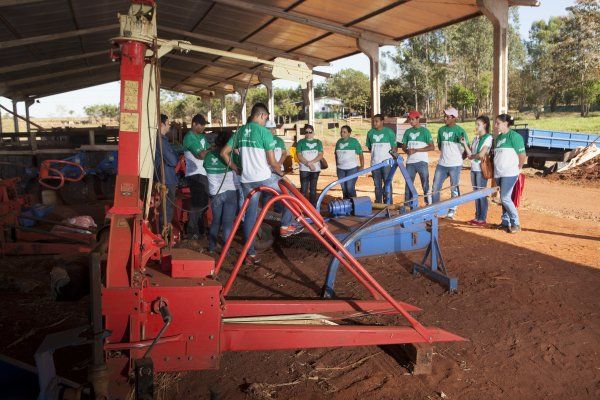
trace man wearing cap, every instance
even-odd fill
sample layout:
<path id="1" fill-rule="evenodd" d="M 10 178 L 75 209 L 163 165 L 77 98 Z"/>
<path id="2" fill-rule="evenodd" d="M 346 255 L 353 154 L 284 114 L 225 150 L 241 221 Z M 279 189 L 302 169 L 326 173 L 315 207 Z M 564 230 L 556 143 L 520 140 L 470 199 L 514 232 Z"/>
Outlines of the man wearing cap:
<path id="1" fill-rule="evenodd" d="M 406 162 L 406 167 L 413 184 L 418 173 L 425 197 L 425 203 L 430 205 L 429 179 L 428 160 L 428 152 L 434 150 L 434 143 L 430 131 L 426 128 L 420 125 L 420 119 L 421 115 L 418 111 L 414 110 L 409 113 L 406 122 L 410 123 L 411 127 L 405 131 L 402 141 L 402 148 L 408 156 Z M 411 199 L 408 184 L 405 185 L 405 201 L 408 205 Z"/>
<path id="2" fill-rule="evenodd" d="M 438 146 L 441 154 L 435 171 L 433 183 L 433 203 L 440 202 L 440 193 L 445 180 L 450 176 L 451 188 L 451 196 L 455 197 L 460 195 L 459 187 L 460 175 L 463 163 L 463 157 L 464 147 L 469 145 L 468 137 L 464 129 L 455 123 L 458 117 L 458 112 L 455 108 L 451 107 L 444 111 L 444 117 L 445 125 L 438 130 Z M 456 211 L 456 207 L 452 207 L 448 213 L 446 218 L 453 219 Z M 464 138 L 465 145 L 461 142 L 461 138 Z"/>
<path id="3" fill-rule="evenodd" d="M 371 153 L 371 166 L 382 162 L 387 159 L 392 158 L 390 151 L 397 151 L 395 133 L 389 128 L 384 126 L 384 118 L 382 114 L 378 114 L 373 117 L 373 126 L 367 134 L 366 145 Z M 375 192 L 375 202 L 379 203 L 385 202 L 389 199 L 384 199 L 384 190 L 385 180 L 391 169 L 391 165 L 371 171 L 374 182 Z M 389 196 L 394 196 L 391 192 Z"/>
<path id="4" fill-rule="evenodd" d="M 183 140 L 184 155 L 186 163 L 186 181 L 190 191 L 191 201 L 187 231 L 189 239 L 196 240 L 205 235 L 204 216 L 209 201 L 208 182 L 206 171 L 204 167 L 204 159 L 210 150 L 210 146 L 203 132 L 204 132 L 207 122 L 203 115 L 197 113 L 192 119 L 192 126 L 190 131 L 186 135 Z"/>

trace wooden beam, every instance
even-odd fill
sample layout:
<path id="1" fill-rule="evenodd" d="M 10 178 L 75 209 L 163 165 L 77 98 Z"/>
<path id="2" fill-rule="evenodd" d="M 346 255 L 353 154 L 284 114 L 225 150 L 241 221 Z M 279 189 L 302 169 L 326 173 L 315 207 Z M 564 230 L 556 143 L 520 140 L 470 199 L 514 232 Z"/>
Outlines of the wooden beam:
<path id="1" fill-rule="evenodd" d="M 524 6 L 537 7 L 541 4 L 539 0 L 509 0 L 509 5 L 512 6 Z"/>
<path id="2" fill-rule="evenodd" d="M 17 5 L 22 5 L 30 3 L 35 3 L 45 1 L 47 0 L 0 0 L 0 7 L 5 7 Z"/>
<path id="3" fill-rule="evenodd" d="M 56 40 L 100 32 L 111 30 L 117 30 L 120 26 L 117 24 L 113 24 L 109 25 L 105 25 L 92 28 L 82 29 L 59 33 L 43 35 L 31 37 L 0 42 L 0 49 L 22 46 Z"/>
<path id="4" fill-rule="evenodd" d="M 106 72 L 99 75 L 85 76 L 75 79 L 66 81 L 62 80 L 58 82 L 49 83 L 37 86 L 26 86 L 22 88 L 16 88 L 10 91 L 13 96 L 22 100 L 24 100 L 29 97 L 34 96 L 37 98 L 50 96 L 56 94 L 77 90 L 97 85 L 119 80 L 118 70 L 113 72 Z"/>
<path id="5" fill-rule="evenodd" d="M 186 86 L 194 88 L 200 90 L 206 90 L 214 92 L 221 92 L 234 93 L 234 91 L 233 90 L 229 90 L 222 88 L 216 88 L 194 84 L 182 82 L 180 81 L 172 80 L 173 84 L 167 84 L 173 87 L 182 86 Z M 164 79 L 161 81 L 169 81 L 169 79 Z"/>
<path id="6" fill-rule="evenodd" d="M 293 11 L 286 11 L 280 8 L 268 6 L 242 0 L 211 0 L 212 2 L 270 16 L 283 19 L 310 26 L 330 32 L 355 38 L 359 38 L 377 43 L 381 45 L 396 45 L 400 44 L 391 37 L 374 32 L 354 27 L 347 27 L 342 24 L 316 17 L 303 14 Z"/>
<path id="7" fill-rule="evenodd" d="M 185 77 L 189 79 L 196 77 L 198 78 L 212 80 L 216 81 L 220 83 L 226 83 L 234 85 L 235 84 L 240 85 L 247 85 L 248 83 L 247 81 L 232 79 L 227 79 L 226 77 L 222 77 L 215 75 L 207 74 L 200 72 L 193 72 L 191 73 L 171 68 L 162 67 L 161 71 L 177 74 Z"/>
<path id="8" fill-rule="evenodd" d="M 103 50 L 94 52 L 63 57 L 32 62 L 15 65 L 8 66 L 4 67 L 0 67 L 0 74 L 18 71 L 33 68 L 64 62 L 82 59 L 89 58 L 104 54 L 108 57 L 108 50 Z"/>
<path id="9" fill-rule="evenodd" d="M 245 42 L 239 42 L 203 34 L 191 32 L 183 30 L 159 25 L 158 30 L 196 39 L 221 45 L 247 50 L 255 53 L 271 55 L 271 56 L 288 58 L 302 61 L 314 66 L 330 66 L 329 62 L 321 59 L 294 53 L 289 53 L 283 50 L 276 49 L 272 48 Z"/>
<path id="10" fill-rule="evenodd" d="M 36 75 L 24 78 L 3 82 L 8 86 L 16 86 L 28 83 L 55 78 L 61 77 L 73 74 L 84 72 L 92 71 L 103 68 L 112 67 L 116 67 L 119 65 L 113 62 L 109 63 L 98 65 L 90 67 L 86 67 L 75 69 L 63 71 L 41 75 Z"/>

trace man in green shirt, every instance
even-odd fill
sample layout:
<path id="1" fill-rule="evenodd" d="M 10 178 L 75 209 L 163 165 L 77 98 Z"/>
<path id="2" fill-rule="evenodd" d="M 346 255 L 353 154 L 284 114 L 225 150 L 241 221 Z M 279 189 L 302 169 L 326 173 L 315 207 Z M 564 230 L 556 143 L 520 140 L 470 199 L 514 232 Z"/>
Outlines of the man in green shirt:
<path id="1" fill-rule="evenodd" d="M 371 166 L 378 164 L 387 159 L 392 158 L 390 151 L 397 152 L 396 140 L 395 133 L 389 128 L 384 126 L 384 118 L 382 114 L 376 114 L 373 118 L 373 127 L 367 134 L 366 145 L 371 153 Z M 384 190 L 385 180 L 391 169 L 391 165 L 371 171 L 374 182 L 375 192 L 375 203 L 389 202 L 393 201 L 393 194 L 391 184 L 390 189 L 389 198 L 387 192 L 384 199 Z"/>
<path id="2" fill-rule="evenodd" d="M 438 129 L 438 146 L 441 154 L 435 172 L 433 182 L 433 203 L 440 202 L 440 193 L 444 182 L 449 176 L 451 184 L 451 197 L 456 197 L 460 195 L 459 187 L 460 179 L 460 174 L 463 163 L 463 154 L 469 146 L 468 136 L 463 128 L 456 124 L 458 117 L 458 110 L 452 107 L 444 110 L 444 120 L 446 124 Z M 456 211 L 456 207 L 452 207 L 447 214 L 447 219 L 453 219 Z"/>
<path id="3" fill-rule="evenodd" d="M 258 103 L 253 106 L 248 123 L 240 127 L 223 148 L 220 153 L 224 163 L 239 174 L 239 169 L 231 159 L 233 150 L 239 150 L 241 169 L 241 184 L 245 197 L 254 189 L 260 186 L 267 186 L 281 192 L 277 183 L 283 174 L 273 152 L 275 145 L 271 132 L 264 127 L 269 116 L 268 108 L 263 103 Z M 256 194 L 251 199 L 244 217 L 243 230 L 247 241 L 251 231 L 256 223 L 260 196 Z M 303 225 L 292 224 L 293 216 L 289 209 L 284 208 L 281 220 L 280 236 L 285 237 L 299 233 L 303 230 Z M 260 262 L 252 242 L 246 258 L 246 264 L 254 264 Z"/>
<path id="4" fill-rule="evenodd" d="M 206 119 L 200 114 L 196 114 L 192 120 L 192 128 L 183 139 L 184 155 L 186 163 L 186 181 L 190 190 L 191 202 L 187 231 L 189 239 L 196 240 L 205 235 L 204 215 L 208 205 L 209 196 L 207 175 L 204 166 L 204 159 L 210 150 L 210 146 L 203 132 L 207 124 Z"/>
<path id="5" fill-rule="evenodd" d="M 412 126 L 404 132 L 402 143 L 402 147 L 408 156 L 406 162 L 407 171 L 413 184 L 417 174 L 419 175 L 426 204 L 430 204 L 429 181 L 429 163 L 428 152 L 434 150 L 434 143 L 430 131 L 419 123 L 421 115 L 417 110 L 409 112 L 407 121 Z M 408 205 L 411 199 L 408 182 L 405 187 L 405 201 Z"/>

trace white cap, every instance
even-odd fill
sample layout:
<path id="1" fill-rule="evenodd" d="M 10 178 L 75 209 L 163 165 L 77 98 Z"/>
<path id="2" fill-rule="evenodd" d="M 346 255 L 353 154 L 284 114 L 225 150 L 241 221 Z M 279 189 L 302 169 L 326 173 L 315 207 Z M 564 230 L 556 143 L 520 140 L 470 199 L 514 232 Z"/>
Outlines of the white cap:
<path id="1" fill-rule="evenodd" d="M 276 128 L 276 126 L 275 122 L 271 121 L 272 120 L 267 120 L 265 126 L 268 129 L 272 129 Z"/>
<path id="2" fill-rule="evenodd" d="M 458 118 L 459 114 L 458 115 L 458 110 L 455 108 L 451 107 L 443 111 L 447 116 L 451 116 L 455 118 Z"/>

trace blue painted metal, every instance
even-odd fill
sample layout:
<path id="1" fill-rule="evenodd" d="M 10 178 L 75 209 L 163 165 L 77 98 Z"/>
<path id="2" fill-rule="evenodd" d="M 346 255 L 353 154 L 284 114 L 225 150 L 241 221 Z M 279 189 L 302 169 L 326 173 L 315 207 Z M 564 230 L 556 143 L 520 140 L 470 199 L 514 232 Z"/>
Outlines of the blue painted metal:
<path id="1" fill-rule="evenodd" d="M 516 129 L 517 132 L 522 135 L 527 148 L 532 147 L 549 149 L 572 150 L 578 147 L 585 147 L 597 140 L 599 135 L 595 134 L 563 132 L 525 128 L 523 129 Z"/>
<path id="2" fill-rule="evenodd" d="M 352 215 L 353 209 L 353 205 L 351 199 L 336 199 L 329 202 L 327 206 L 328 206 L 328 212 L 334 217 L 343 216 L 347 216 Z"/>
<path id="3" fill-rule="evenodd" d="M 447 276 L 438 241 L 438 217 L 446 215 L 450 208 L 488 196 L 495 192 L 497 188 L 488 188 L 478 190 L 390 218 L 372 218 L 370 222 L 355 230 L 341 240 L 342 244 L 353 254 L 360 257 L 369 255 L 393 253 L 400 251 L 418 250 L 428 247 L 422 263 L 413 265 L 413 271 L 422 273 L 439 282 L 452 291 L 457 289 L 457 280 Z M 331 297 L 334 293 L 334 285 L 339 263 L 335 257 L 328 266 L 326 282 L 323 291 L 325 297 Z M 428 222 L 432 224 L 430 228 L 426 227 Z"/>
<path id="4" fill-rule="evenodd" d="M 349 199 L 337 199 L 333 200 L 328 203 L 328 211 L 333 217 L 348 216 L 352 215 L 362 217 L 367 217 L 372 215 L 372 203 L 370 197 L 366 196 L 362 197 L 356 197 Z"/>
<path id="5" fill-rule="evenodd" d="M 355 197 L 351 199 L 353 206 L 353 215 L 361 217 L 366 217 L 371 215 L 373 210 L 372 207 L 372 202 L 370 197 L 366 196 L 360 197 Z"/>

